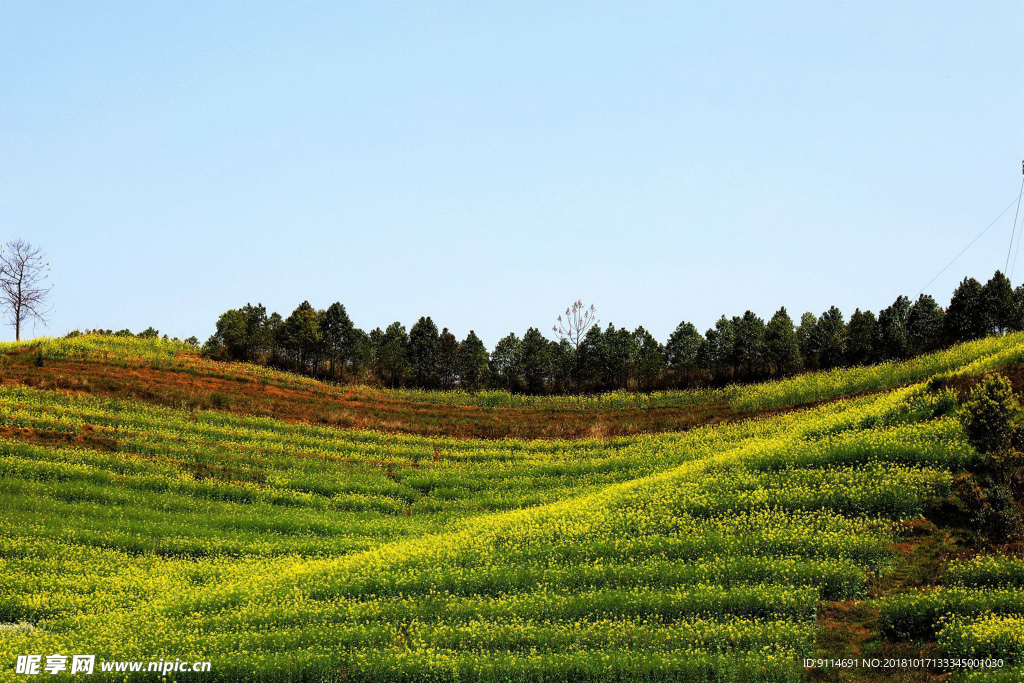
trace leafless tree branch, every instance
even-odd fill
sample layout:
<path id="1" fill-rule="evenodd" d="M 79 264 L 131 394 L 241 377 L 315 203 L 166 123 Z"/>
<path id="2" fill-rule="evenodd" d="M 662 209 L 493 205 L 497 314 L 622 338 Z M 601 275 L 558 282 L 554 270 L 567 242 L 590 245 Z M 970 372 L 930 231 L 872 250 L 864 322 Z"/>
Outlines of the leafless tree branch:
<path id="1" fill-rule="evenodd" d="M 52 311 L 48 304 L 48 300 L 52 286 L 44 283 L 49 277 L 50 266 L 48 261 L 44 261 L 44 256 L 41 250 L 20 239 L 15 239 L 8 242 L 0 248 L 0 306 L 3 310 L 8 324 L 15 327 L 16 340 L 20 340 L 20 335 L 23 323 L 30 320 L 45 321 Z"/>
<path id="2" fill-rule="evenodd" d="M 577 300 L 571 307 L 566 309 L 565 318 L 559 315 L 557 319 L 557 324 L 551 329 L 570 342 L 574 348 L 578 348 L 586 332 L 590 327 L 599 322 L 596 317 L 596 309 L 593 304 L 587 309 L 581 300 Z"/>

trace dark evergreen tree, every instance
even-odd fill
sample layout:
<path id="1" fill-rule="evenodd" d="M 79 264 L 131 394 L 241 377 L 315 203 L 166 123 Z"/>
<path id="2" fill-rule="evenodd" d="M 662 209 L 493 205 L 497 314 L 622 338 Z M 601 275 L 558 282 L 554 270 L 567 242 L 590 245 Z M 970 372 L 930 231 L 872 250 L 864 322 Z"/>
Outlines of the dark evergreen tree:
<path id="1" fill-rule="evenodd" d="M 411 367 L 409 361 L 409 337 L 404 326 L 396 321 L 388 326 L 384 332 L 378 337 L 376 354 L 376 362 L 381 379 L 388 386 L 394 388 L 403 386 L 411 373 Z"/>
<path id="2" fill-rule="evenodd" d="M 266 361 L 273 365 L 281 365 L 279 340 L 280 336 L 280 331 L 285 321 L 279 313 L 274 312 L 267 317 L 265 325 L 266 334 L 265 335 L 267 347 L 269 350 L 269 359 Z"/>
<path id="3" fill-rule="evenodd" d="M 889 307 L 880 311 L 875 329 L 874 342 L 874 351 L 877 358 L 883 360 L 900 359 L 908 357 L 909 349 L 908 320 L 911 306 L 909 299 L 901 294 Z"/>
<path id="4" fill-rule="evenodd" d="M 232 360 L 259 362 L 265 359 L 272 346 L 268 329 L 266 309 L 262 304 L 252 305 L 247 303 L 244 307 L 227 311 L 220 316 L 216 324 L 216 332 L 212 339 L 225 357 Z"/>
<path id="5" fill-rule="evenodd" d="M 429 316 L 420 318 L 409 331 L 408 358 L 412 373 L 412 381 L 414 385 L 423 388 L 437 388 L 439 381 L 439 351 L 440 341 L 438 329 Z"/>
<path id="6" fill-rule="evenodd" d="M 828 311 L 824 312 L 818 320 L 815 328 L 812 343 L 817 351 L 817 359 L 821 368 L 828 369 L 841 366 L 845 362 L 846 348 L 846 327 L 843 315 L 837 307 L 832 306 Z"/>
<path id="7" fill-rule="evenodd" d="M 576 350 L 568 339 L 563 337 L 557 342 L 549 342 L 549 353 L 551 361 L 551 391 L 556 393 L 565 394 L 575 391 L 575 374 L 577 358 Z"/>
<path id="8" fill-rule="evenodd" d="M 583 391 L 593 391 L 601 388 L 607 372 L 607 348 L 605 336 L 599 326 L 595 325 L 587 330 L 577 350 L 577 365 L 576 369 L 578 387 Z"/>
<path id="9" fill-rule="evenodd" d="M 638 390 L 649 392 L 658 387 L 666 367 L 665 352 L 661 344 L 647 331 L 641 325 L 633 333 L 636 351 L 635 362 L 635 377 Z"/>
<path id="10" fill-rule="evenodd" d="M 938 349 L 942 343 L 945 313 L 930 295 L 921 294 L 912 306 L 907 317 L 907 332 L 909 351 L 911 355 L 926 353 Z"/>
<path id="11" fill-rule="evenodd" d="M 438 357 L 438 379 L 440 388 L 446 391 L 454 388 L 458 378 L 458 359 L 459 343 L 455 336 L 445 327 L 439 336 Z"/>
<path id="12" fill-rule="evenodd" d="M 532 394 L 542 394 L 546 392 L 548 379 L 550 375 L 550 366 L 549 341 L 535 328 L 531 327 L 525 333 L 521 343 L 521 355 L 522 375 L 525 383 L 526 391 Z"/>
<path id="13" fill-rule="evenodd" d="M 614 325 L 609 324 L 604 333 L 606 352 L 606 364 L 602 384 L 605 389 L 623 389 L 628 388 L 634 375 L 636 357 L 638 349 L 638 344 L 627 328 L 616 329 Z"/>
<path id="14" fill-rule="evenodd" d="M 715 327 L 705 332 L 705 341 L 706 363 L 715 380 L 719 382 L 725 382 L 732 378 L 734 366 L 735 329 L 734 322 L 723 315 L 716 322 Z"/>
<path id="15" fill-rule="evenodd" d="M 369 334 L 358 328 L 354 328 L 351 335 L 352 347 L 349 371 L 350 376 L 353 380 L 366 382 L 371 379 L 380 380 L 380 375 L 374 375 L 374 345 Z"/>
<path id="16" fill-rule="evenodd" d="M 804 361 L 804 367 L 810 371 L 819 367 L 818 353 L 819 351 L 816 345 L 817 334 L 816 331 L 818 321 L 815 315 L 810 312 L 805 312 L 801 317 L 800 323 L 796 331 L 799 346 L 801 355 Z"/>
<path id="17" fill-rule="evenodd" d="M 236 309 L 231 309 L 219 315 L 216 325 L 216 332 L 208 339 L 203 348 L 204 355 L 220 359 L 235 360 L 246 360 L 245 356 L 248 352 L 244 318 L 240 311 Z"/>
<path id="18" fill-rule="evenodd" d="M 336 378 L 339 369 L 346 369 L 351 362 L 353 354 L 353 342 L 354 326 L 343 305 L 339 302 L 334 302 L 321 315 L 321 331 L 325 349 L 329 362 L 329 374 L 331 378 Z"/>
<path id="19" fill-rule="evenodd" d="M 994 333 L 1003 334 L 1014 326 L 1017 316 L 1013 289 L 1009 280 L 998 269 L 993 276 L 982 288 L 982 304 L 986 318 L 986 335 Z"/>
<path id="20" fill-rule="evenodd" d="M 748 309 L 741 318 L 734 318 L 734 363 L 741 377 L 751 380 L 761 376 L 763 372 L 765 349 L 764 343 L 765 325 L 763 320 Z"/>
<path id="21" fill-rule="evenodd" d="M 386 385 L 383 357 L 384 332 L 379 326 L 370 331 L 367 337 L 369 353 L 366 358 L 368 371 L 369 376 L 378 382 Z"/>
<path id="22" fill-rule="evenodd" d="M 983 296 L 982 285 L 973 278 L 965 278 L 956 289 L 953 294 L 946 312 L 945 325 L 945 338 L 952 343 L 967 341 L 984 337 L 989 326 Z"/>
<path id="23" fill-rule="evenodd" d="M 285 319 L 275 312 L 268 316 L 263 304 L 225 311 L 217 320 L 215 333 L 203 347 L 203 353 L 213 357 L 274 364 L 311 374 L 354 381 L 380 381 L 393 387 L 412 383 L 419 387 L 450 389 L 458 386 L 472 390 L 488 385 L 532 393 L 636 389 L 647 391 L 666 386 L 686 386 L 697 380 L 719 383 L 785 376 L 799 371 L 904 358 L 936 350 L 944 344 L 977 339 L 990 334 L 1024 330 L 1024 285 L 1014 290 L 1000 270 L 983 286 L 974 278 L 965 278 L 955 290 L 946 312 L 929 295 L 921 295 L 913 305 L 903 295 L 878 315 L 857 309 L 845 325 L 841 311 L 834 306 L 817 318 L 808 311 L 796 327 L 783 306 L 767 324 L 749 309 L 742 317 L 722 317 L 702 337 L 691 323 L 681 322 L 663 347 L 643 326 L 632 332 L 609 324 L 604 331 L 591 321 L 593 309 L 580 322 L 559 320 L 564 338 L 559 343 L 548 340 L 532 327 L 521 342 L 513 333 L 499 342 L 492 357 L 473 332 L 461 345 L 447 329 L 440 333 L 430 317 L 420 318 L 408 335 L 399 322 L 368 335 L 355 327 L 339 301 L 322 311 L 315 311 L 306 300 Z M 565 335 L 568 329 L 584 332 L 578 347 Z M 160 336 L 152 327 L 137 336 Z M 116 334 L 133 336 L 128 329 Z"/>
<path id="24" fill-rule="evenodd" d="M 305 300 L 291 314 L 278 329 L 278 345 L 294 369 L 300 372 L 316 373 L 318 363 L 323 349 L 319 313 Z"/>
<path id="25" fill-rule="evenodd" d="M 803 360 L 800 353 L 799 342 L 793 322 L 785 308 L 781 307 L 772 317 L 766 327 L 764 337 L 765 357 L 774 377 L 783 377 L 793 374 L 801 370 L 803 366 Z"/>
<path id="26" fill-rule="evenodd" d="M 510 391 L 522 391 L 524 383 L 522 376 L 522 352 L 520 339 L 513 333 L 502 339 L 496 344 L 490 360 L 490 372 L 492 383 L 496 388 L 504 389 Z"/>
<path id="27" fill-rule="evenodd" d="M 489 356 L 485 346 L 472 329 L 459 347 L 458 360 L 458 371 L 460 387 L 468 391 L 475 391 L 487 386 L 490 372 L 489 365 Z"/>
<path id="28" fill-rule="evenodd" d="M 874 313 L 869 310 L 863 312 L 858 308 L 851 316 L 847 326 L 846 362 L 849 365 L 860 365 L 869 363 L 874 360 L 874 341 L 875 329 L 877 322 Z"/>
<path id="29" fill-rule="evenodd" d="M 1014 317 L 1010 326 L 1010 330 L 1015 332 L 1024 330 L 1024 285 L 1020 285 L 1014 291 Z"/>
<path id="30" fill-rule="evenodd" d="M 677 386 L 688 386 L 693 380 L 701 368 L 702 349 L 706 342 L 693 324 L 685 321 L 680 323 L 670 336 L 665 348 L 668 365 L 673 377 L 673 383 Z"/>

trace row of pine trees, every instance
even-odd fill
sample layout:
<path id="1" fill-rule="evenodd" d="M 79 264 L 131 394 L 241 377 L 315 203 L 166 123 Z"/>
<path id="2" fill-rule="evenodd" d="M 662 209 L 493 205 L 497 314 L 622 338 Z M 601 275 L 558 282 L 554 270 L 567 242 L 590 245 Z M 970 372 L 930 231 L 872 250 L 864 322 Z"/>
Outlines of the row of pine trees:
<path id="1" fill-rule="evenodd" d="M 204 344 L 204 352 L 211 357 L 267 364 L 329 380 L 446 390 L 495 388 L 532 394 L 590 392 L 624 389 L 641 391 L 779 378 L 810 370 L 859 365 L 910 357 L 964 341 L 1024 329 L 1024 285 L 1015 289 L 999 270 L 985 285 L 970 277 L 958 285 L 946 310 L 929 295 L 921 295 L 913 302 L 903 295 L 877 315 L 858 309 L 848 319 L 834 306 L 817 317 L 808 311 L 795 322 L 783 306 L 766 322 L 751 311 L 729 318 L 724 315 L 702 335 L 692 323 L 682 321 L 663 345 L 641 326 L 636 329 L 591 326 L 576 347 L 569 340 L 551 341 L 534 328 L 502 338 L 490 353 L 474 331 L 460 341 L 446 328 L 439 330 L 430 317 L 422 317 L 408 330 L 399 322 L 366 333 L 355 326 L 340 302 L 318 311 L 305 301 L 285 319 L 259 305 L 230 310 L 219 317 L 214 335 Z"/>

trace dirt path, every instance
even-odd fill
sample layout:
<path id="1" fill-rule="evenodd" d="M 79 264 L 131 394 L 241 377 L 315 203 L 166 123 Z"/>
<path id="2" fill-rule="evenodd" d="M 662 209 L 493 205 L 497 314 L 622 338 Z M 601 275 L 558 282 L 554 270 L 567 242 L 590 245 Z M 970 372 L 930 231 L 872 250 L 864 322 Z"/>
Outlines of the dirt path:
<path id="1" fill-rule="evenodd" d="M 937 654 L 933 643 L 896 642 L 883 638 L 878 609 L 871 604 L 872 599 L 939 585 L 949 559 L 974 554 L 955 529 L 937 526 L 924 518 L 906 524 L 905 540 L 896 546 L 895 567 L 868 585 L 868 600 L 822 601 L 819 611 L 818 658 L 872 660 L 930 658 Z M 808 676 L 810 681 L 893 683 L 931 683 L 948 680 L 952 674 L 938 670 L 857 667 L 810 670 Z"/>

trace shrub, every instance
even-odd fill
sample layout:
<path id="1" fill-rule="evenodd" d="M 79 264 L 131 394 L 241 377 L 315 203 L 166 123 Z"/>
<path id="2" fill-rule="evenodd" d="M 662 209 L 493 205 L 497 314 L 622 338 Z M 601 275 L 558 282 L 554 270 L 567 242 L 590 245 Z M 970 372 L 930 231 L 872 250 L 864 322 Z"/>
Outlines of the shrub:
<path id="1" fill-rule="evenodd" d="M 1002 542 L 1019 533 L 1022 527 L 1021 516 L 1011 492 L 1006 486 L 995 483 L 988 477 L 983 475 L 978 477 L 964 474 L 957 477 L 954 481 L 954 490 L 966 509 L 971 526 L 983 537 L 992 542 Z"/>
<path id="2" fill-rule="evenodd" d="M 1012 421 L 1018 407 L 1010 382 L 1006 377 L 997 373 L 986 377 L 973 389 L 963 408 L 961 418 L 968 441 L 978 451 L 984 453 L 1003 453 L 1008 450 L 1012 431 Z"/>

